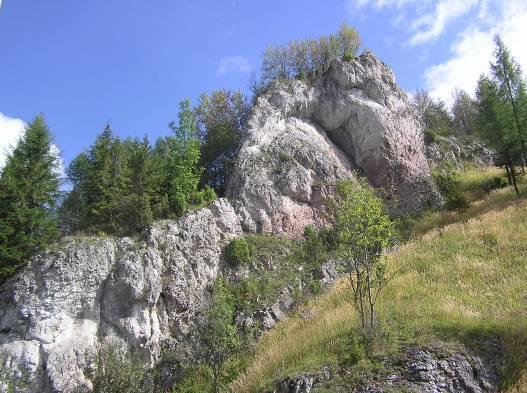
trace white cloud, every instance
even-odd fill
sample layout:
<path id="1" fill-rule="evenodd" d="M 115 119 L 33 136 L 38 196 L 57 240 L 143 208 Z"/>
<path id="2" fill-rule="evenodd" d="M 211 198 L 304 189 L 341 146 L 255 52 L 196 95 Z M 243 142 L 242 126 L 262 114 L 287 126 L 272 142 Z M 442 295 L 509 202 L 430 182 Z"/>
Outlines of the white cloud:
<path id="1" fill-rule="evenodd" d="M 473 20 L 468 26 L 455 40 L 451 46 L 451 57 L 444 62 L 433 66 L 425 71 L 424 76 L 426 87 L 434 98 L 438 98 L 450 103 L 452 99 L 451 95 L 454 88 L 462 88 L 473 95 L 478 78 L 481 74 L 489 72 L 489 64 L 491 60 L 494 46 L 493 38 L 496 34 L 500 34 L 504 42 L 508 46 L 516 60 L 522 65 L 524 70 L 527 68 L 527 46 L 525 46 L 525 40 L 527 36 L 527 3 L 523 0 L 505 0 L 500 2 L 494 18 L 488 19 L 484 22 L 478 18 Z M 480 13 L 489 13 L 488 8 L 481 8 Z M 487 7 L 486 3 L 481 6 Z"/>
<path id="2" fill-rule="evenodd" d="M 11 118 L 6 116 L 0 112 L 0 170 L 5 164 L 5 162 L 8 155 L 16 145 L 19 139 L 24 132 L 25 124 L 21 119 Z"/>
<path id="3" fill-rule="evenodd" d="M 414 35 L 410 38 L 410 44 L 413 45 L 422 44 L 438 38 L 444 31 L 448 24 L 469 12 L 480 0 L 441 0 L 436 5 L 434 10 L 428 13 L 423 14 L 414 22 L 412 26 L 415 31 Z"/>
<path id="4" fill-rule="evenodd" d="M 226 56 L 221 59 L 217 69 L 218 74 L 224 74 L 234 72 L 245 73 L 250 72 L 252 68 L 248 60 L 241 56 Z"/>
<path id="5" fill-rule="evenodd" d="M 362 7 L 371 6 L 378 9 L 391 7 L 398 10 L 399 14 L 395 16 L 393 20 L 399 23 L 403 20 L 407 19 L 406 11 L 411 8 L 414 11 L 413 22 L 408 23 L 408 31 L 411 36 L 408 42 L 412 45 L 417 45 L 426 43 L 435 40 L 441 36 L 449 24 L 467 13 L 478 4 L 487 2 L 487 0 L 349 0 L 348 3 L 351 13 Z"/>

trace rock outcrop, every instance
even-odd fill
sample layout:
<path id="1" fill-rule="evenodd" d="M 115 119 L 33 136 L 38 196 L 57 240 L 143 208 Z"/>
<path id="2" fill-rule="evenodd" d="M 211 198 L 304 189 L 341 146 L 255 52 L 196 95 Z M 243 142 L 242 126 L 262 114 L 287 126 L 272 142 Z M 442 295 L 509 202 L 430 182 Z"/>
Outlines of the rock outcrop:
<path id="1" fill-rule="evenodd" d="M 354 374 L 353 369 L 336 372 L 327 367 L 316 373 L 304 373 L 286 378 L 278 382 L 273 393 L 314 393 L 318 391 L 347 392 L 351 391 L 359 393 L 407 392 L 486 393 L 493 393 L 498 391 L 497 375 L 496 369 L 473 352 L 462 346 L 455 349 L 449 349 L 434 347 L 408 347 L 403 350 L 401 356 L 394 364 L 393 360 L 386 360 L 384 366 L 386 375 L 375 375 L 369 379 L 359 380 Z"/>
<path id="2" fill-rule="evenodd" d="M 187 215 L 178 221 L 162 221 L 153 225 L 141 240 L 123 239 L 90 239 L 65 241 L 53 249 L 34 257 L 26 268 L 0 288 L 0 358 L 3 367 L 10 368 L 29 382 L 27 392 L 70 392 L 77 385 L 90 387 L 90 382 L 84 373 L 94 355 L 98 345 L 113 341 L 141 352 L 145 361 L 151 363 L 159 357 L 164 346 L 173 347 L 184 357 L 189 343 L 188 334 L 195 315 L 208 300 L 207 288 L 217 276 L 220 268 L 222 250 L 229 240 L 241 234 L 240 222 L 231 205 L 225 200 L 219 200 L 209 207 Z"/>
<path id="3" fill-rule="evenodd" d="M 391 69 L 369 52 L 350 62 L 333 61 L 328 71 L 311 85 L 298 81 L 278 83 L 258 99 L 248 126 L 248 134 L 241 147 L 227 190 L 227 197 L 239 201 L 237 209 L 244 218 L 244 225 L 248 230 L 299 235 L 307 224 L 323 224 L 326 220 L 323 199 L 340 179 L 353 178 L 353 170 L 364 174 L 374 187 L 384 187 L 395 211 L 417 211 L 438 203 L 439 197 L 434 188 L 424 152 L 422 131 L 406 95 L 397 85 Z"/>
<path id="4" fill-rule="evenodd" d="M 494 159 L 495 153 L 486 147 L 481 143 L 467 137 L 461 138 L 453 136 L 447 137 L 438 137 L 436 141 L 426 145 L 426 155 L 431 167 L 441 166 L 444 162 L 449 162 L 459 169 L 463 169 L 466 163 L 472 163 L 478 166 L 487 166 L 494 165 Z"/>

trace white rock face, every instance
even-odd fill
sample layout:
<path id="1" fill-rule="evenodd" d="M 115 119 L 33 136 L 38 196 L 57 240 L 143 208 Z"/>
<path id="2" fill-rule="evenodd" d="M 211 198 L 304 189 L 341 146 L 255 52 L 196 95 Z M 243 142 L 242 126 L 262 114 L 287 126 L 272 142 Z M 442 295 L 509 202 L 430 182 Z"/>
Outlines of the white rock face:
<path id="1" fill-rule="evenodd" d="M 363 173 L 374 187 L 385 187 L 394 211 L 417 211 L 439 202 L 439 197 L 433 185 L 425 155 L 421 129 L 407 97 L 397 85 L 389 67 L 368 52 L 352 62 L 334 62 L 328 72 L 311 86 L 299 81 L 277 84 L 258 99 L 249 123 L 248 135 L 240 150 L 233 174 L 227 188 L 227 197 L 239 201 L 237 208 L 245 218 L 246 229 L 266 232 L 283 233 L 295 236 L 301 234 L 305 225 L 324 223 L 326 219 L 323 200 L 339 179 L 353 178 L 353 170 Z"/>
<path id="2" fill-rule="evenodd" d="M 148 362 L 156 361 L 163 345 L 175 347 L 184 353 L 188 344 L 186 336 L 189 323 L 207 300 L 207 288 L 217 276 L 220 269 L 222 249 L 231 239 L 241 234 L 240 222 L 231 205 L 223 198 L 207 208 L 189 214 L 177 221 L 164 221 L 155 223 L 143 240 L 92 239 L 69 241 L 32 259 L 27 267 L 0 289 L 0 358 L 6 366 L 29 378 L 28 392 L 70 392 L 77 385 L 92 386 L 84 373 L 91 362 L 98 344 L 117 340 L 131 348 L 140 349 Z"/>

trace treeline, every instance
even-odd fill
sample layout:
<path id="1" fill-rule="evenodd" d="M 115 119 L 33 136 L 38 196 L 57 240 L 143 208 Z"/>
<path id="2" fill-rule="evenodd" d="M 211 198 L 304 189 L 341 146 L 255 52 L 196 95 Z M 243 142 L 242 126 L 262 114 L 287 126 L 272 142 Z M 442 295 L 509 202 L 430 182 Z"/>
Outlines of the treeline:
<path id="1" fill-rule="evenodd" d="M 273 81 L 297 79 L 308 80 L 328 70 L 330 63 L 335 60 L 349 61 L 357 55 L 361 42 L 360 36 L 354 28 L 344 23 L 337 33 L 315 39 L 307 39 L 292 41 L 284 45 L 268 47 L 264 52 L 259 76 L 254 75 L 251 84 L 251 89 L 255 96 L 261 95 Z"/>
<path id="2" fill-rule="evenodd" d="M 157 219 L 179 217 L 191 207 L 198 207 L 215 199 L 217 192 L 223 194 L 226 180 L 249 110 L 242 94 L 222 90 L 201 96 L 197 106 L 193 109 L 188 100 L 180 103 L 179 121 L 170 123 L 171 135 L 161 138 L 152 146 L 147 138 L 122 140 L 113 134 L 110 125 L 97 137 L 93 146 L 73 159 L 67 171 L 68 178 L 73 187 L 61 207 L 60 212 L 65 230 L 69 233 L 83 232 L 90 233 L 130 234 L 138 231 Z"/>
<path id="3" fill-rule="evenodd" d="M 92 146 L 73 159 L 66 170 L 67 180 L 72 189 L 64 195 L 60 187 L 66 182 L 60 178 L 59 161 L 52 143 L 52 137 L 43 117 L 39 116 L 27 125 L 22 139 L 9 157 L 0 175 L 0 282 L 12 275 L 20 264 L 34 253 L 57 241 L 61 234 L 103 234 L 130 235 L 142 230 L 154 220 L 181 216 L 187 209 L 199 207 L 214 200 L 217 194 L 222 195 L 250 110 L 247 100 L 240 92 L 219 90 L 209 94 L 203 94 L 194 108 L 188 100 L 181 103 L 177 122 L 170 123 L 171 134 L 157 140 L 152 146 L 147 137 L 122 139 L 115 135 L 109 125 L 97 136 Z"/>
<path id="4" fill-rule="evenodd" d="M 443 100 L 433 100 L 426 90 L 418 90 L 413 98 L 414 104 L 417 110 L 418 116 L 423 126 L 425 137 L 425 143 L 431 143 L 436 142 L 439 136 L 445 136 L 453 135 L 458 136 L 475 135 L 477 131 L 477 124 L 478 110 L 476 101 L 464 90 L 456 89 L 453 93 L 453 104 L 449 109 Z"/>
<path id="5" fill-rule="evenodd" d="M 455 90 L 453 104 L 449 111 L 445 103 L 439 100 L 433 100 L 425 90 L 418 91 L 414 97 L 414 103 L 423 126 L 425 135 L 425 142 L 430 143 L 437 141 L 438 137 L 451 135 L 464 136 L 469 135 L 481 139 L 496 152 L 496 165 L 505 167 L 510 185 L 519 193 L 516 180 L 517 173 L 516 168 L 521 167 L 523 173 L 527 160 L 527 84 L 520 66 L 515 60 L 498 35 L 495 39 L 495 47 L 494 56 L 491 62 L 490 74 L 481 76 L 477 85 L 475 99 L 462 90 Z"/>

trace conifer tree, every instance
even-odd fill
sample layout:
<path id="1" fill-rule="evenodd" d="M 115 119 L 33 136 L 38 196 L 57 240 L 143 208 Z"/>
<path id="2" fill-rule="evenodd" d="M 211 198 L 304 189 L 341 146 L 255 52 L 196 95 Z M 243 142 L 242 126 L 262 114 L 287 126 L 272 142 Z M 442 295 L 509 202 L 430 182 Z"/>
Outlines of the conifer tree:
<path id="1" fill-rule="evenodd" d="M 500 88 L 497 82 L 483 75 L 478 82 L 477 93 L 476 91 L 478 110 L 478 127 L 481 137 L 498 152 L 498 161 L 505 166 L 517 194 L 519 193 L 516 183 L 514 164 L 518 157 L 518 150 L 517 135 L 514 131 L 514 127 L 511 120 L 511 108 L 502 98 L 500 94 Z"/>
<path id="2" fill-rule="evenodd" d="M 512 56 L 510 52 L 499 36 L 495 36 L 495 41 L 496 45 L 494 62 L 491 64 L 492 74 L 499 86 L 501 95 L 510 107 L 512 121 L 517 134 L 521 151 L 522 167 L 527 163 L 527 152 L 525 143 L 526 131 L 524 125 L 522 124 L 521 103 L 525 81 L 524 81 L 521 68 Z"/>
<path id="3" fill-rule="evenodd" d="M 0 176 L 0 282 L 12 275 L 25 259 L 48 245 L 58 238 L 58 225 L 56 211 L 57 200 L 59 195 L 58 158 L 52 147 L 52 137 L 43 117 L 38 115 L 33 121 L 26 126 L 24 134 L 13 152 L 8 158 L 5 166 Z"/>

